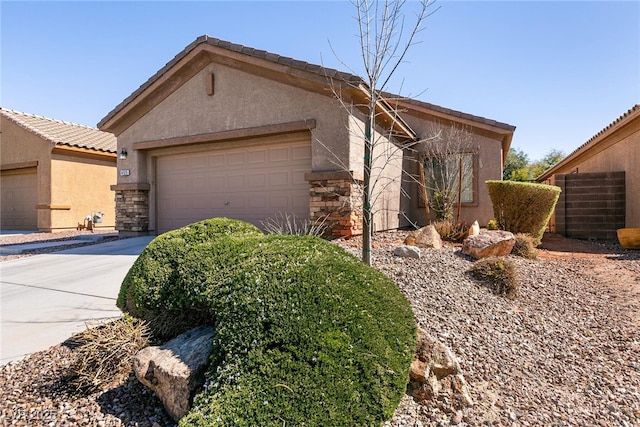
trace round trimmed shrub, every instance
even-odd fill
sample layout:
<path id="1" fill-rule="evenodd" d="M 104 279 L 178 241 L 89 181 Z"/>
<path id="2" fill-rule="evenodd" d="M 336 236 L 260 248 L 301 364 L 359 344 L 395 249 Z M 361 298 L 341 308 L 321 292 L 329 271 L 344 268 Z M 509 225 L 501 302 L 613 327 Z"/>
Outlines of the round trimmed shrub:
<path id="1" fill-rule="evenodd" d="M 514 233 L 525 233 L 532 236 L 536 246 L 540 244 L 545 229 L 555 207 L 561 191 L 560 187 L 542 184 L 523 182 L 490 180 L 486 181 L 493 206 L 494 216 L 499 224 L 499 228 Z"/>
<path id="2" fill-rule="evenodd" d="M 159 236 L 142 253 L 124 280 L 118 300 L 119 308 L 156 325 L 166 325 L 168 319 L 193 319 L 192 327 L 205 323 L 213 325 L 216 331 L 211 359 L 203 392 L 196 396 L 191 412 L 180 421 L 180 426 L 327 425 L 378 425 L 392 416 L 406 388 L 410 365 L 416 344 L 416 327 L 409 303 L 391 280 L 332 243 L 310 236 L 265 235 L 245 223 L 223 219 L 212 219 Z M 205 230 L 209 238 L 194 237 L 194 230 Z M 235 232 L 210 232 L 234 227 Z M 177 334 L 186 324 L 172 331 Z"/>
<path id="3" fill-rule="evenodd" d="M 519 294 L 519 282 L 516 265 L 507 258 L 496 256 L 492 256 L 475 261 L 470 270 L 471 275 L 487 284 L 496 294 L 503 296 L 509 299 L 516 299 Z"/>

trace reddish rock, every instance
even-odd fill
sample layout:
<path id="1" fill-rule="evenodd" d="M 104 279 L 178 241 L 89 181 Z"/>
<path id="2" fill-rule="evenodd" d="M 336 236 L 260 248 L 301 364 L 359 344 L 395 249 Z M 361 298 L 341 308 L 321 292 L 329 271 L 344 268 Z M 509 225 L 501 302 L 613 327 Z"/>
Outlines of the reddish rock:
<path id="1" fill-rule="evenodd" d="M 465 239 L 463 243 L 462 252 L 477 259 L 485 258 L 491 256 L 505 256 L 510 254 L 515 244 L 515 237 L 511 232 L 499 230 L 481 230 L 479 234 L 474 236 L 470 236 Z"/>

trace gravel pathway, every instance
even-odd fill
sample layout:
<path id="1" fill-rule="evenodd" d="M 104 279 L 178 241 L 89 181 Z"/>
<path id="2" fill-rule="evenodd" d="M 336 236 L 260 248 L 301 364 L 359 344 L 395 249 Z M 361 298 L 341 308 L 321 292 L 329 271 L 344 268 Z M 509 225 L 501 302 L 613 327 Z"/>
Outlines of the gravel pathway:
<path id="1" fill-rule="evenodd" d="M 622 251 L 615 245 L 607 249 L 597 264 L 589 257 L 528 260 L 510 257 L 517 265 L 521 282 L 520 297 L 512 301 L 499 297 L 467 274 L 473 261 L 459 253 L 459 246 L 446 244 L 442 250 L 426 250 L 420 260 L 393 257 L 392 250 L 404 237 L 403 232 L 378 234 L 374 239 L 376 267 L 393 279 L 411 302 L 418 324 L 449 347 L 458 358 L 476 404 L 466 410 L 451 414 L 417 404 L 406 395 L 388 426 L 500 425 L 511 426 L 640 426 L 640 327 L 634 322 L 640 312 L 640 295 L 632 293 L 640 283 L 640 251 Z M 156 398 L 132 377 L 104 392 L 76 398 L 61 379 L 61 373 L 69 360 L 70 348 L 60 345 L 0 368 L 0 425 L 49 426 L 173 426 Z M 339 243 L 357 255 L 358 238 Z M 607 264 L 609 280 L 602 281 L 603 262 Z"/>

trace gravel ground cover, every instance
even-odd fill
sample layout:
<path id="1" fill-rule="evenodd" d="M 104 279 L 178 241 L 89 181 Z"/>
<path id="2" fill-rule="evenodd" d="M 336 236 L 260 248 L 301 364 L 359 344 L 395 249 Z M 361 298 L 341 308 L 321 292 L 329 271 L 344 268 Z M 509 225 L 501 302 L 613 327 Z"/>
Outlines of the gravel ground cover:
<path id="1" fill-rule="evenodd" d="M 460 253 L 460 245 L 446 244 L 442 250 L 425 250 L 421 259 L 398 258 L 392 255 L 393 248 L 404 240 L 404 232 L 380 233 L 374 237 L 374 265 L 395 281 L 411 303 L 419 325 L 448 346 L 458 358 L 474 399 L 474 406 L 458 413 L 444 413 L 437 409 L 419 405 L 406 395 L 387 427 L 460 425 L 551 426 L 640 426 L 640 251 L 623 251 L 616 244 L 602 245 L 581 242 L 582 253 L 542 251 L 538 260 L 510 257 L 517 265 L 521 284 L 519 297 L 514 301 L 497 296 L 486 286 L 471 278 L 467 272 L 473 261 Z M 173 426 L 157 398 L 131 377 L 103 392 L 77 397 L 61 377 L 72 350 L 63 343 L 46 351 L 34 354 L 22 361 L 0 367 L 0 425 L 49 426 Z M 336 242 L 355 254 L 359 253 L 359 239 Z"/>

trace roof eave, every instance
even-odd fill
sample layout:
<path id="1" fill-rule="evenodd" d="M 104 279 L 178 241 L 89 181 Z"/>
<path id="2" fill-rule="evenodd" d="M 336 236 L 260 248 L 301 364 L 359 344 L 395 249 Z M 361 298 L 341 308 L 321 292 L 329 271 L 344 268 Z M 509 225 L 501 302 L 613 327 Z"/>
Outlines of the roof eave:
<path id="1" fill-rule="evenodd" d="M 553 166 L 536 178 L 537 182 L 545 181 L 565 167 L 596 148 L 596 146 L 605 140 L 632 121 L 640 118 L 640 103 L 634 106 L 591 138 L 568 155 L 557 164 Z"/>

